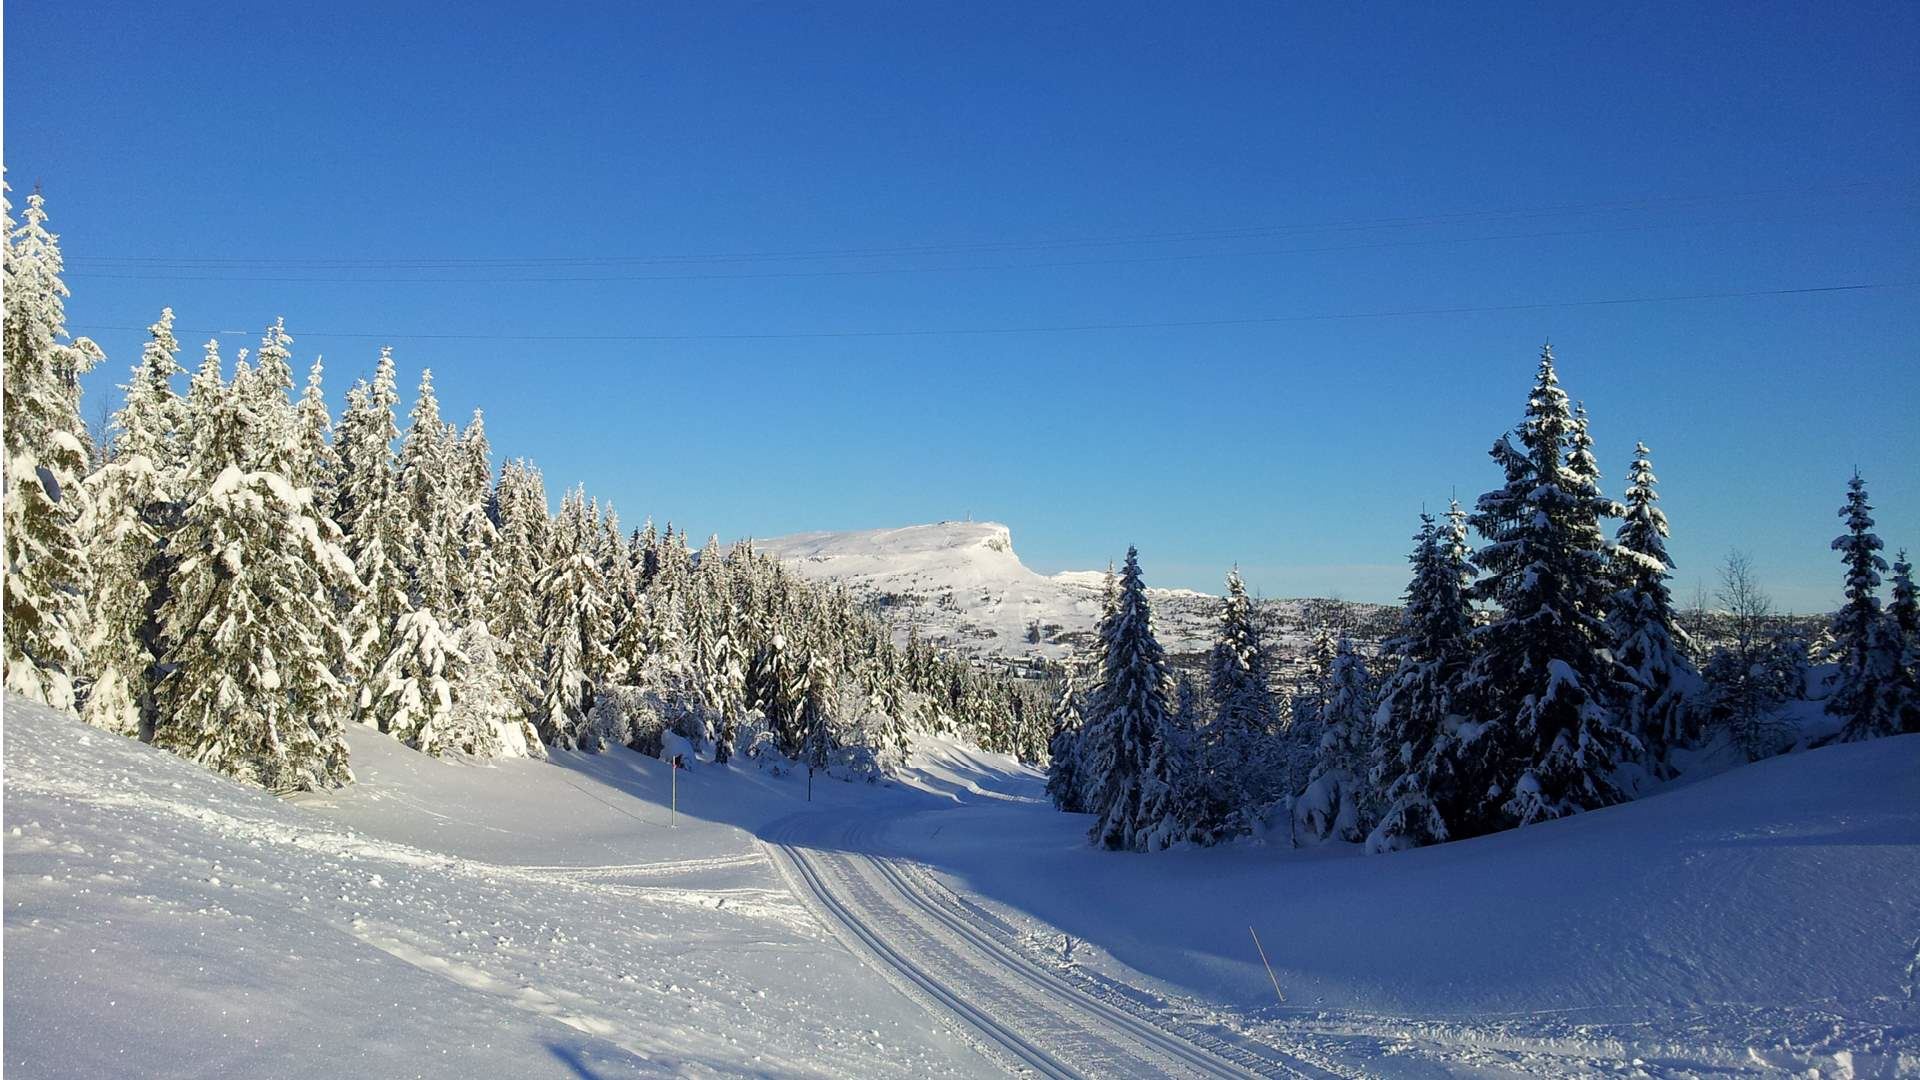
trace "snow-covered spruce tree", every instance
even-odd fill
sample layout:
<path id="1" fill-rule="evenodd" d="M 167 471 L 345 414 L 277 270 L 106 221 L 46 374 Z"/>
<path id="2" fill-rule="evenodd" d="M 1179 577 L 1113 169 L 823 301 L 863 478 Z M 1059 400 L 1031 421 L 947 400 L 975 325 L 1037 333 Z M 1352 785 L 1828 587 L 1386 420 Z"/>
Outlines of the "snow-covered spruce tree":
<path id="1" fill-rule="evenodd" d="M 489 756 L 485 732 L 494 732 L 494 756 L 545 758 L 544 745 L 527 717 L 500 664 L 500 644 L 485 622 L 471 622 L 460 628 L 454 642 L 465 663 L 456 669 L 451 686 L 452 705 L 448 743 L 478 757 Z M 468 749 L 462 742 L 465 733 L 470 733 L 474 748 Z"/>
<path id="2" fill-rule="evenodd" d="M 1892 566 L 1891 593 L 1888 614 L 1893 645 L 1898 654 L 1895 676 L 1890 692 L 1888 707 L 1896 727 L 1903 732 L 1920 732 L 1920 601 L 1916 597 L 1911 563 L 1904 548 L 1898 554 Z"/>
<path id="3" fill-rule="evenodd" d="M 1456 837 L 1472 836 L 1619 802 L 1632 796 L 1617 780 L 1619 764 L 1640 754 L 1639 742 L 1618 712 L 1625 678 L 1612 657 L 1604 621 L 1608 555 L 1599 519 L 1622 512 L 1599 492 L 1581 433 L 1560 387 L 1550 347 L 1543 347 L 1537 376 L 1516 446 L 1504 435 L 1490 451 L 1508 482 L 1482 496 L 1470 521 L 1488 542 L 1472 560 L 1484 574 L 1473 594 L 1501 608 L 1495 620 L 1473 632 L 1478 647 L 1461 690 L 1475 727 L 1460 729 L 1458 803 L 1438 808 Z"/>
<path id="4" fill-rule="evenodd" d="M 297 445 L 289 478 L 296 486 L 311 488 L 315 494 L 316 504 L 331 511 L 337 508 L 341 463 L 332 441 L 332 420 L 324 395 L 322 361 L 317 357 L 310 368 L 304 390 L 295 410 L 296 441 Z"/>
<path id="5" fill-rule="evenodd" d="M 1451 764 L 1462 724 L 1453 707 L 1457 683 L 1468 662 L 1473 619 L 1467 592 L 1473 576 L 1466 539 L 1465 513 L 1454 502 L 1442 527 L 1424 512 L 1410 561 L 1413 567 L 1398 634 L 1383 644 L 1382 655 L 1396 664 L 1383 685 L 1373 719 L 1371 783 L 1383 804 L 1379 821 L 1367 838 L 1368 852 L 1381 853 L 1447 841 L 1451 835 L 1438 807 L 1462 799 L 1451 787 L 1458 781 Z"/>
<path id="6" fill-rule="evenodd" d="M 590 518 L 584 490 L 577 489 L 566 496 L 554 529 L 546 566 L 538 580 L 542 665 L 540 676 L 542 691 L 538 728 L 548 745 L 563 749 L 578 749 L 583 726 L 611 662 L 606 645 L 609 640 L 607 602 L 594 548 L 597 529 Z"/>
<path id="7" fill-rule="evenodd" d="M 1295 835 L 1323 841 L 1332 839 L 1353 842 L 1363 840 L 1374 826 L 1379 807 L 1371 786 L 1372 722 L 1375 705 L 1369 673 L 1348 636 L 1341 634 L 1329 678 L 1329 688 L 1321 714 L 1321 739 L 1316 766 L 1294 807 Z"/>
<path id="8" fill-rule="evenodd" d="M 285 330 L 283 319 L 278 319 L 265 332 L 251 368 L 237 366 L 232 388 L 240 407 L 247 412 L 247 459 L 240 463 L 244 470 L 274 473 L 295 482 L 302 471 L 299 459 L 304 444 L 290 395 L 294 384 L 290 361 L 292 340 Z"/>
<path id="9" fill-rule="evenodd" d="M 1248 595 L 1236 568 L 1228 573 L 1217 635 L 1208 660 L 1208 722 L 1198 728 L 1193 764 L 1196 776 L 1190 832 L 1194 841 L 1208 845 L 1245 830 L 1245 813 L 1283 795 L 1285 780 L 1276 742 L 1279 719 L 1265 647 Z"/>
<path id="10" fill-rule="evenodd" d="M 412 603 L 444 617 L 452 610 L 449 558 L 453 551 L 450 536 L 458 502 L 454 466 L 455 440 L 441 417 L 430 368 L 421 373 L 417 396 L 397 462 L 398 494 L 405 513 L 403 562 L 407 569 Z"/>
<path id="11" fill-rule="evenodd" d="M 543 479 L 533 464 L 517 459 L 504 462 L 493 495 L 491 513 L 497 533 L 494 555 L 497 590 L 493 601 L 491 626 L 500 643 L 500 666 L 517 696 L 523 713 L 531 720 L 537 717 L 540 693 L 541 649 L 537 577 L 544 566 L 551 527 Z"/>
<path id="12" fill-rule="evenodd" d="M 1339 635 L 1329 622 L 1321 621 L 1315 626 L 1300 665 L 1294 673 L 1293 689 L 1287 701 L 1286 717 L 1276 741 L 1276 767 L 1281 780 L 1281 791 L 1285 797 L 1296 797 L 1304 788 L 1318 762 L 1321 737 L 1324 730 L 1323 712 L 1331 690 L 1331 679 Z"/>
<path id="13" fill-rule="evenodd" d="M 454 514 L 450 529 L 451 554 L 447 562 L 452 621 L 459 626 L 495 621 L 499 584 L 497 559 L 498 531 L 491 514 L 491 454 L 480 410 L 476 409 L 467 427 L 460 432 L 455 449 L 453 474 Z"/>
<path id="14" fill-rule="evenodd" d="M 152 337 L 126 385 L 123 404 L 111 421 L 114 453 L 86 482 L 92 507 L 87 552 L 93 571 L 86 656 L 90 690 L 81 717 L 91 725 L 151 740 L 157 716 L 153 697 L 162 647 L 158 617 L 171 569 L 167 543 L 178 518 L 178 494 L 184 474 L 177 452 L 184 406 L 171 387 L 171 377 L 180 371 L 170 309 L 149 329 Z"/>
<path id="15" fill-rule="evenodd" d="M 387 653 L 360 687 L 356 718 L 412 747 L 437 757 L 450 747 L 449 737 L 454 708 L 452 692 L 463 659 L 437 615 L 431 609 L 423 608 L 403 612 L 396 623 Z M 474 742 L 472 731 L 462 733 L 470 745 Z"/>
<path id="16" fill-rule="evenodd" d="M 1088 836 L 1092 844 L 1112 850 L 1148 850 L 1150 837 L 1169 813 L 1172 788 L 1171 760 L 1161 742 L 1167 738 L 1169 726 L 1168 697 L 1171 679 L 1164 652 L 1155 636 L 1136 551 L 1130 547 L 1120 578 L 1115 616 L 1105 622 L 1099 648 L 1102 667 L 1098 689 L 1089 703 L 1089 722 L 1082 736 L 1081 766 L 1088 772 L 1089 809 L 1098 816 Z"/>
<path id="17" fill-rule="evenodd" d="M 1079 766 L 1079 743 L 1082 727 L 1081 704 L 1079 698 L 1077 672 L 1070 666 L 1061 683 L 1051 714 L 1052 732 L 1048 747 L 1049 758 L 1046 791 L 1054 806 L 1063 812 L 1078 813 L 1085 811 L 1082 776 Z"/>
<path id="18" fill-rule="evenodd" d="M 4 375 L 5 689 L 63 710 L 76 706 L 76 680 L 83 671 L 88 572 L 81 557 L 86 507 L 81 482 L 89 470 L 89 449 L 79 407 L 79 377 L 103 357 L 89 338 L 66 339 L 62 258 L 56 236 L 46 231 L 44 201 L 37 191 L 29 197 L 22 223 L 16 228 L 7 204 L 4 228 Z"/>
<path id="19" fill-rule="evenodd" d="M 398 400 L 394 362 L 389 348 L 382 348 L 372 384 L 358 383 L 349 391 L 338 429 L 337 446 L 341 461 L 336 519 L 343 532 L 363 590 L 358 599 L 354 622 L 356 662 L 364 671 L 386 655 L 400 616 L 410 609 L 405 560 L 408 516 L 398 490 L 393 442 L 399 436 L 394 410 Z"/>
<path id="20" fill-rule="evenodd" d="M 1671 775 L 1668 753 L 1696 733 L 1695 715 L 1702 681 L 1690 658 L 1696 649 L 1678 623 L 1667 582 L 1674 564 L 1666 551 L 1668 522 L 1658 503 L 1657 483 L 1645 444 L 1637 444 L 1628 479 L 1624 518 L 1618 530 L 1612 556 L 1616 588 L 1609 602 L 1608 624 L 1614 656 L 1630 676 L 1627 721 L 1644 746 L 1648 766 L 1659 776 Z"/>
<path id="21" fill-rule="evenodd" d="M 1826 707 L 1829 713 L 1845 721 L 1840 738 L 1852 741 L 1899 733 L 1896 719 L 1889 708 L 1891 692 L 1898 679 L 1899 655 L 1895 629 L 1883 612 L 1877 592 L 1887 565 L 1880 553 L 1884 544 L 1876 534 L 1863 478 L 1856 471 L 1850 481 L 1847 500 L 1839 512 L 1848 530 L 1832 542 L 1832 549 L 1840 552 L 1847 569 L 1844 605 L 1835 614 L 1832 627 L 1838 658 L 1838 674 Z"/>
<path id="22" fill-rule="evenodd" d="M 350 640 L 335 598 L 353 592 L 353 570 L 332 520 L 313 505 L 311 490 L 294 487 L 278 474 L 242 471 L 243 452 L 216 471 L 217 461 L 195 460 L 194 475 L 214 474 L 213 483 L 190 503 L 171 545 L 178 555 L 161 615 L 169 648 L 154 743 L 228 774 L 278 791 L 314 789 L 349 782 L 343 724 L 348 694 L 335 674 L 344 667 Z M 232 434 L 209 430 L 197 444 L 210 451 L 250 444 L 251 413 L 238 388 L 227 389 L 218 407 L 196 421 L 208 428 L 233 428 Z"/>
<path id="23" fill-rule="evenodd" d="M 157 321 L 148 328 L 150 337 L 123 390 L 123 403 L 110 424 L 113 437 L 113 459 L 146 456 L 161 474 L 177 473 L 184 463 L 188 448 L 183 440 L 186 429 L 186 404 L 175 391 L 172 380 L 188 373 L 178 360 L 179 344 L 173 332 L 174 313 L 165 307 Z"/>

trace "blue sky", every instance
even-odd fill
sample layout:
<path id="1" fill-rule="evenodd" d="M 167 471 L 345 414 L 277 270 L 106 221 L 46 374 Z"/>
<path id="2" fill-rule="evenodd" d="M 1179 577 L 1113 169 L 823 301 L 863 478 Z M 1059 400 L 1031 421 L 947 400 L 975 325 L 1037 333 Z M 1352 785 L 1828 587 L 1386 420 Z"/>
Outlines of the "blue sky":
<path id="1" fill-rule="evenodd" d="M 212 329 L 230 354 L 284 314 L 302 359 L 325 353 L 332 404 L 391 342 L 408 385 L 429 366 L 450 416 L 484 405 L 496 450 L 537 460 L 554 492 L 581 481 L 636 523 L 646 514 L 726 537 L 975 518 L 1006 521 L 1025 560 L 1040 570 L 1093 567 L 1137 543 L 1151 583 L 1213 589 L 1233 561 L 1264 594 L 1394 598 L 1416 514 L 1496 483 L 1485 449 L 1520 413 L 1540 342 L 1552 338 L 1569 392 L 1587 401 L 1611 491 L 1639 438 L 1654 447 L 1684 595 L 1734 546 L 1749 551 L 1782 607 L 1818 610 L 1839 597 L 1835 512 L 1854 466 L 1866 473 L 1889 547 L 1920 544 L 1920 140 L 1920 7 L 1909 5 L 1559 5 L 736 5 L 478 6 L 454 19 L 429 6 L 20 3 L 5 18 L 6 163 L 17 194 L 41 182 L 70 260 L 71 324 L 109 350 L 90 400 L 113 394 L 158 308 L 175 307 L 191 367 Z M 1583 301 L 1705 295 L 1717 299 L 1568 306 Z M 1838 292 L 1782 292 L 1840 285 L 1907 286 Z"/>

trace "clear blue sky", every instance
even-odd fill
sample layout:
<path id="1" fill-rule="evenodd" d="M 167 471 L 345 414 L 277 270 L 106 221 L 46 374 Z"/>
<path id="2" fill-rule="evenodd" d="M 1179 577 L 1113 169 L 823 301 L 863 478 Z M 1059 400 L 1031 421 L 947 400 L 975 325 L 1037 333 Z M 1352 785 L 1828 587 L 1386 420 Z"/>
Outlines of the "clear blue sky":
<path id="1" fill-rule="evenodd" d="M 1749 550 L 1781 606 L 1816 610 L 1837 600 L 1841 568 L 1827 548 L 1850 469 L 1866 473 L 1889 547 L 1920 544 L 1920 289 L 1883 289 L 1586 307 L 1529 304 L 1920 282 L 1920 5 L 1316 5 L 499 5 L 219 5 L 16 1 L 5 10 L 6 162 L 17 194 L 42 182 L 70 259 L 73 327 L 110 351 L 88 394 L 112 395 L 153 316 L 173 305 L 192 366 L 210 329 L 232 350 L 284 314 L 302 360 L 325 353 L 332 405 L 390 342 L 408 385 L 430 365 L 450 416 L 484 405 L 496 450 L 535 458 L 554 492 L 581 480 L 636 524 L 646 514 L 725 537 L 974 518 L 1006 521 L 1025 560 L 1040 570 L 1091 567 L 1138 543 L 1150 583 L 1214 589 L 1231 561 L 1265 594 L 1393 598 L 1417 512 L 1497 482 L 1484 450 L 1520 413 L 1541 339 L 1552 338 L 1569 391 L 1587 401 L 1611 491 L 1639 438 L 1655 448 L 1685 594 L 1734 546 Z M 1204 324 L 1023 333 L 737 337 L 895 330 L 997 330 L 1119 323 Z"/>

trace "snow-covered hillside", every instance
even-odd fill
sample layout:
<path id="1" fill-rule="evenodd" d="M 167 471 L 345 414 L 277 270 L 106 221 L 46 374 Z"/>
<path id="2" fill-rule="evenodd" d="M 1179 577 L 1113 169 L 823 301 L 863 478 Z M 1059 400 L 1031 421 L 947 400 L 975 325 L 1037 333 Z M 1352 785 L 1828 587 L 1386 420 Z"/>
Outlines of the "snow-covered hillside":
<path id="1" fill-rule="evenodd" d="M 5 1063 L 9 1076 L 989 1076 L 1012 1066 L 1047 1075 L 1886 1077 L 1920 1074 L 1920 891 L 1920 736 L 1897 737 L 1782 756 L 1602 811 L 1467 842 L 1376 858 L 1345 845 L 1299 851 L 1256 843 L 1137 857 L 1088 850 L 1084 818 L 1047 807 L 1037 772 L 945 740 L 922 740 L 896 785 L 820 783 L 807 803 L 804 777 L 705 764 L 678 773 L 678 821 L 666 766 L 626 750 L 474 768 L 428 758 L 364 728 L 351 732 L 356 785 L 291 804 L 49 710 L 8 699 L 5 720 Z M 1249 927 L 1259 931 L 1283 1002 L 1255 952 Z"/>
<path id="2" fill-rule="evenodd" d="M 851 957 L 786 889 L 748 830 L 802 806 L 801 780 L 708 766 L 679 774 L 680 818 L 670 822 L 667 767 L 628 751 L 466 767 L 426 757 L 364 727 L 350 731 L 356 785 L 293 805 L 178 758 L 9 696 L 5 710 L 5 1074 L 10 1077 L 257 1077 L 976 1076 L 998 1070 Z M 870 804 L 887 791 L 822 783 L 816 805 Z"/>
<path id="3" fill-rule="evenodd" d="M 930 641 L 973 655 L 1064 657 L 1087 643 L 1099 614 L 1103 571 L 1068 571 L 1045 576 L 1026 567 L 1015 552 L 1009 528 L 996 522 L 949 522 L 892 529 L 807 533 L 754 541 L 755 549 L 784 560 L 810 579 L 840 583 L 881 605 L 903 635 L 912 626 Z M 1217 597 L 1186 589 L 1149 589 L 1161 643 L 1173 654 L 1201 653 L 1210 646 L 1218 615 Z M 1333 617 L 1363 622 L 1385 610 L 1375 606 L 1301 600 L 1269 600 L 1258 605 L 1279 631 L 1274 640 L 1283 650 L 1296 646 L 1313 623 Z"/>

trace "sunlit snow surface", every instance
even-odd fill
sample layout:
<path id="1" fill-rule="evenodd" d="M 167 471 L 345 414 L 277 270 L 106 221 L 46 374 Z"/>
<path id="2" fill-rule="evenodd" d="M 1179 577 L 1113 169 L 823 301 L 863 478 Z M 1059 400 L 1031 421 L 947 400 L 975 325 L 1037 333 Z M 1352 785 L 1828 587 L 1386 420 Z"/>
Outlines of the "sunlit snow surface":
<path id="1" fill-rule="evenodd" d="M 869 892 L 839 899 L 868 935 L 954 946 L 929 968 L 957 989 L 1046 984 L 1051 1031 L 1022 1025 L 1019 1000 L 973 1002 L 1034 1043 L 1099 1062 L 1127 1049 L 1114 1024 L 1148 1025 L 1284 1076 L 1920 1074 L 1920 736 L 1829 748 L 1731 771 L 1619 808 L 1477 841 L 1384 857 L 1244 845 L 1142 856 L 1095 853 L 1080 844 L 1085 822 L 1041 803 L 1038 774 L 947 741 L 923 740 L 902 782 L 885 788 L 823 780 L 806 803 L 804 777 L 700 764 L 677 777 L 681 817 L 669 821 L 669 771 L 629 751 L 476 767 L 434 762 L 362 728 L 352 732 L 355 787 L 290 804 L 222 780 L 191 764 L 9 699 L 5 719 L 5 1063 L 9 1076 L 939 1076 L 1000 1074 L 1010 1057 L 890 968 L 792 878 L 792 853 Z M 1252 948 L 1252 925 L 1273 961 L 1283 1003 Z M 909 893 L 942 922 L 899 906 Z"/>

